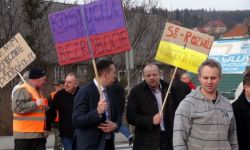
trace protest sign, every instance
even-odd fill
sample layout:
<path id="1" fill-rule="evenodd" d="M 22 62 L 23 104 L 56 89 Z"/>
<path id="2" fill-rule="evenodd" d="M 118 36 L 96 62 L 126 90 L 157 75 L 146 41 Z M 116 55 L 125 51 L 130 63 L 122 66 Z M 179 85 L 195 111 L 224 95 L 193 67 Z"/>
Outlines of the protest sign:
<path id="1" fill-rule="evenodd" d="M 209 57 L 210 58 L 217 60 L 221 64 L 222 68 L 222 73 L 241 74 L 244 72 L 246 66 L 248 65 L 250 49 L 250 39 L 230 39 L 228 40 L 217 40 L 213 42 L 213 45 L 210 52 Z"/>
<path id="2" fill-rule="evenodd" d="M 175 66 L 192 72 L 197 73 L 199 65 L 206 59 L 212 46 L 214 37 L 191 30 L 178 26 L 173 24 L 167 23 L 164 30 L 162 38 L 160 42 L 156 56 L 156 60 Z"/>
<path id="3" fill-rule="evenodd" d="M 30 48 L 22 37 L 20 33 L 19 33 L 15 36 L 0 49 L 0 86 L 2 87 L 4 86 L 10 81 L 20 72 L 30 64 L 36 57 L 32 50 Z"/>
<path id="4" fill-rule="evenodd" d="M 88 35 L 90 39 L 91 46 L 93 50 L 94 57 L 99 57 L 116 53 L 130 50 L 131 49 L 127 30 L 124 19 L 121 1 L 119 0 L 111 0 L 109 1 L 99 1 L 80 6 L 78 6 L 55 13 L 49 15 L 49 17 L 57 52 L 60 65 L 64 65 L 86 60 L 91 58 L 90 50 L 87 39 Z M 87 33 L 85 29 L 84 23 L 86 23 Z M 81 7 L 83 7 L 83 11 L 81 11 Z"/>

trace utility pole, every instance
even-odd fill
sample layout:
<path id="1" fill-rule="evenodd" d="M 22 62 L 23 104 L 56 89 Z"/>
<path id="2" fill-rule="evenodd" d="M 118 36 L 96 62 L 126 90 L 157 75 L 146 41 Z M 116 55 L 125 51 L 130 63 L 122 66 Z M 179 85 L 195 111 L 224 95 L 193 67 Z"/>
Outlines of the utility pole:
<path id="1" fill-rule="evenodd" d="M 129 50 L 131 51 L 127 51 L 125 52 L 126 64 L 127 80 L 128 86 L 127 84 L 127 89 L 126 102 L 130 93 L 130 70 L 134 68 L 134 60 L 133 49 Z M 130 131 L 131 134 L 132 132 L 132 127 L 133 126 L 129 125 Z"/>

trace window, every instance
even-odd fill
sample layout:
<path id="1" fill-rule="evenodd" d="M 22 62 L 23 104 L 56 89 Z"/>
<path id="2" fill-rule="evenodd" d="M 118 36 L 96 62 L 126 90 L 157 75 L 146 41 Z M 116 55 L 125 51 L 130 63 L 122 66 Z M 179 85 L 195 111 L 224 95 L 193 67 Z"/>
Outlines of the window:
<path id="1" fill-rule="evenodd" d="M 87 74 L 87 70 L 85 69 L 83 65 L 79 65 L 78 67 L 77 65 L 77 73 L 79 77 L 80 81 L 85 81 L 86 79 Z"/>
<path id="2" fill-rule="evenodd" d="M 56 66 L 54 71 L 55 73 L 55 77 L 56 81 L 58 79 L 65 79 L 65 77 L 64 66 Z"/>

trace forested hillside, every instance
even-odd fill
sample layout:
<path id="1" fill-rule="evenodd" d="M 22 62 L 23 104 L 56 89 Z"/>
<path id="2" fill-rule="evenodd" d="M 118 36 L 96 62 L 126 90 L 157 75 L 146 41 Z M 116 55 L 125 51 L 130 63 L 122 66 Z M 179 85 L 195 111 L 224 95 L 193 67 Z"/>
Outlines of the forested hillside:
<path id="1" fill-rule="evenodd" d="M 180 21 L 183 25 L 183 26 L 188 28 L 197 27 L 202 27 L 207 23 L 210 21 L 220 20 L 227 26 L 229 30 L 233 28 L 237 25 L 239 24 L 243 24 L 244 20 L 246 22 L 250 21 L 250 10 L 246 10 L 226 11 L 217 11 L 213 9 L 213 10 L 200 9 L 196 10 L 190 9 L 179 10 L 179 9 L 172 11 L 172 12 L 166 9 L 160 8 L 154 8 L 147 12 L 149 13 L 158 14 L 164 15 L 167 19 L 172 20 Z M 132 10 L 136 12 L 145 12 L 146 10 L 142 7 L 136 7 L 132 9 Z"/>

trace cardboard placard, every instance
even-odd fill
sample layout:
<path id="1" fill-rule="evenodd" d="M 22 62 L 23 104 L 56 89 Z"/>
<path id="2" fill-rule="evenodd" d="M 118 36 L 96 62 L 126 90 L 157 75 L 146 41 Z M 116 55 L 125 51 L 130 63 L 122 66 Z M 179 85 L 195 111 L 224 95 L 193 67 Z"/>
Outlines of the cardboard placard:
<path id="1" fill-rule="evenodd" d="M 122 7 L 121 0 L 112 0 L 110 1 L 99 1 L 80 6 L 78 6 L 55 13 L 49 15 L 51 27 L 53 34 L 59 61 L 59 65 L 64 65 L 86 60 L 91 58 L 90 52 L 87 40 L 87 33 L 84 26 L 84 19 L 86 24 L 88 33 L 93 51 L 94 57 L 99 57 L 116 53 L 130 50 L 131 48 L 130 44 L 127 30 L 124 19 Z M 83 11 L 82 13 L 81 7 L 83 7 Z"/>
<path id="2" fill-rule="evenodd" d="M 161 40 L 158 49 L 155 59 L 162 62 L 181 68 L 192 72 L 197 73 L 199 65 L 206 59 L 207 59 L 207 55 L 208 55 L 212 46 L 214 37 L 204 34 L 172 24 L 168 23 L 167 23 Z"/>
<path id="3" fill-rule="evenodd" d="M 2 87 L 4 86 L 10 81 L 20 72 L 25 68 L 34 60 L 35 60 L 36 56 L 30 48 L 23 38 L 20 33 L 18 33 L 8 42 L 0 49 L 0 86 Z"/>

